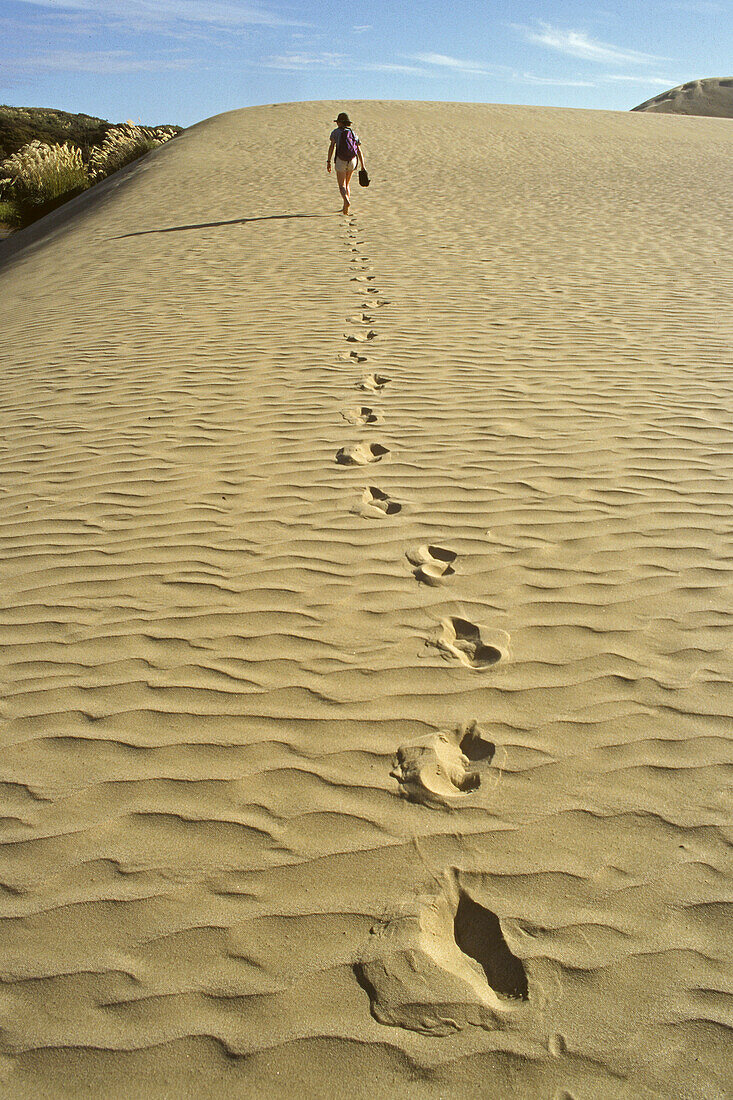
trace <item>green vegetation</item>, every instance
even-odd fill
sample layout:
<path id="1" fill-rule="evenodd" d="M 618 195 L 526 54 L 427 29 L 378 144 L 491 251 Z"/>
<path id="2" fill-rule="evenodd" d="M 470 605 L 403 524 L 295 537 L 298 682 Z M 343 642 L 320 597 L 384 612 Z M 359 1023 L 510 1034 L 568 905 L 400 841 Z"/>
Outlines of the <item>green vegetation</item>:
<path id="1" fill-rule="evenodd" d="M 25 108 L 0 105 L 0 162 L 35 140 L 49 145 L 70 143 L 81 150 L 82 157 L 86 163 L 93 148 L 102 144 L 109 130 L 122 124 L 82 114 L 74 114 L 47 108 Z M 177 126 L 164 127 L 177 133 L 183 129 Z"/>
<path id="2" fill-rule="evenodd" d="M 0 200 L 0 226 L 4 225 L 9 226 L 15 226 L 17 222 L 17 210 L 14 203 Z"/>
<path id="3" fill-rule="evenodd" d="M 57 198 L 73 189 L 88 186 L 87 172 L 82 160 L 80 150 L 70 145 L 49 145 L 34 141 L 3 162 L 2 171 L 5 178 L 0 180 L 0 186 L 7 187 L 13 201 L 23 204 L 44 203 Z"/>
<path id="4" fill-rule="evenodd" d="M 166 126 L 151 128 L 137 126 L 130 121 L 117 125 L 86 115 L 74 115 L 50 109 L 0 106 L 0 222 L 14 228 L 27 225 L 99 181 L 181 132 L 181 126 Z"/>
<path id="5" fill-rule="evenodd" d="M 92 146 L 101 143 L 112 124 L 104 120 L 85 115 L 75 115 L 51 109 L 39 108 L 18 108 L 0 105 L 0 160 L 4 160 L 35 140 L 51 145 L 71 142 L 85 153 Z"/>

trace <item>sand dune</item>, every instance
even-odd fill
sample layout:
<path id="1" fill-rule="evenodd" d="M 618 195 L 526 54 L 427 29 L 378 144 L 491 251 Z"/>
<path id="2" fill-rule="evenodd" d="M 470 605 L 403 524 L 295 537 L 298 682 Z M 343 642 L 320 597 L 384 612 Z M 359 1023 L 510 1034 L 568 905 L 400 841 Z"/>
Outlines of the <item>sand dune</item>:
<path id="1" fill-rule="evenodd" d="M 0 839 L 3 1088 L 13 1097 L 422 1096 L 726 1097 L 729 1093 L 731 1006 L 731 578 L 733 257 L 730 126 L 724 119 L 652 119 L 639 114 L 457 104 L 350 103 L 373 181 L 345 219 L 323 161 L 336 104 L 285 104 L 233 112 L 204 122 L 0 247 L 2 334 L 0 485 L 2 832 Z M 290 173 L 274 170 L 272 133 L 298 131 L 301 149 Z M 420 136 L 412 171 L 404 175 L 404 131 Z"/>
<path id="2" fill-rule="evenodd" d="M 706 78 L 706 79 L 691 81 L 668 90 L 637 106 L 632 110 L 659 113 L 668 113 L 725 118 L 733 118 L 733 78 Z"/>

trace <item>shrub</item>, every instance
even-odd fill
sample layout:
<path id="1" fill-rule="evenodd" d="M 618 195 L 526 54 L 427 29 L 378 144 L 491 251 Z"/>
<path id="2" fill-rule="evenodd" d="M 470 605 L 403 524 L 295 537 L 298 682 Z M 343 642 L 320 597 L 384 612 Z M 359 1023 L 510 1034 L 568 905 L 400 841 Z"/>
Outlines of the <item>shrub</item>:
<path id="1" fill-rule="evenodd" d="M 102 143 L 107 132 L 114 124 L 102 119 L 83 114 L 73 114 L 50 108 L 19 108 L 0 104 L 0 162 L 34 140 L 50 144 L 70 142 L 81 149 L 83 158 L 86 164 L 92 149 Z M 180 133 L 182 128 L 178 126 L 169 126 L 172 133 Z"/>
<path id="2" fill-rule="evenodd" d="M 52 144 L 35 140 L 31 141 L 0 163 L 0 221 L 17 226 L 28 225 L 115 171 L 167 141 L 182 131 L 177 126 L 141 127 L 129 121 L 122 125 L 109 128 L 101 145 L 80 149 L 69 142 Z M 11 108 L 0 108 L 0 124 L 3 120 L 2 112 L 11 112 Z"/>
<path id="3" fill-rule="evenodd" d="M 97 182 L 165 142 L 175 135 L 176 129 L 172 127 L 149 128 L 138 126 L 129 121 L 122 125 L 111 128 L 107 133 L 103 143 L 91 151 L 89 162 L 89 173 L 93 182 Z"/>
<path id="4" fill-rule="evenodd" d="M 19 223 L 19 216 L 17 206 L 9 201 L 0 200 L 0 224 L 14 228 L 18 227 Z M 4 182 L 0 179 L 0 186 Z"/>
<path id="5" fill-rule="evenodd" d="M 46 204 L 71 191 L 79 191 L 89 186 L 89 181 L 80 150 L 69 143 L 50 145 L 34 140 L 0 164 L 0 197 L 27 206 Z"/>
<path id="6" fill-rule="evenodd" d="M 83 157 L 87 159 L 89 146 L 101 143 L 111 123 L 86 115 L 77 115 L 46 108 L 17 108 L 0 104 L 0 162 L 36 139 L 49 145 L 69 142 L 81 148 Z"/>

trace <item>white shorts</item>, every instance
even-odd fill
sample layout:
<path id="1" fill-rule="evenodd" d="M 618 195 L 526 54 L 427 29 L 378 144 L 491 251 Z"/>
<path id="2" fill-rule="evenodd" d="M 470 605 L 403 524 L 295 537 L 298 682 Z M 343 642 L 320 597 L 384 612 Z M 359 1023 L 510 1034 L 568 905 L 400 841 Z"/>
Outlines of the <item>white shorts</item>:
<path id="1" fill-rule="evenodd" d="M 341 173 L 352 172 L 356 169 L 357 163 L 357 157 L 347 161 L 340 160 L 337 156 L 334 161 L 334 164 L 336 171 Z"/>

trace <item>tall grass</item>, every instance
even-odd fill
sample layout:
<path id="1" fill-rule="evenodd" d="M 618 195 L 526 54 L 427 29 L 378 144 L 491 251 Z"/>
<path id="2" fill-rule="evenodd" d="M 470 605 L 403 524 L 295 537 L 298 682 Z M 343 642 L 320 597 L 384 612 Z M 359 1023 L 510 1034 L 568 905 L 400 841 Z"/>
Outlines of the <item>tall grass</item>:
<path id="1" fill-rule="evenodd" d="M 89 174 L 92 181 L 97 182 L 165 142 L 175 135 L 175 129 L 171 127 L 148 128 L 136 125 L 130 121 L 124 124 L 110 129 L 101 145 L 92 150 L 89 159 Z"/>
<path id="2" fill-rule="evenodd" d="M 0 198 L 7 199 L 21 205 L 43 205 L 69 192 L 89 187 L 89 178 L 79 149 L 67 143 L 50 145 L 34 141 L 0 164 Z"/>
<path id="3" fill-rule="evenodd" d="M 141 127 L 129 122 L 109 129 L 102 144 L 93 148 L 86 164 L 81 150 L 70 143 L 48 144 L 34 140 L 0 163 L 0 204 L 8 211 L 14 212 L 6 220 L 28 224 L 63 200 L 63 196 L 72 197 L 175 136 L 178 128 L 165 126 L 154 128 Z"/>

